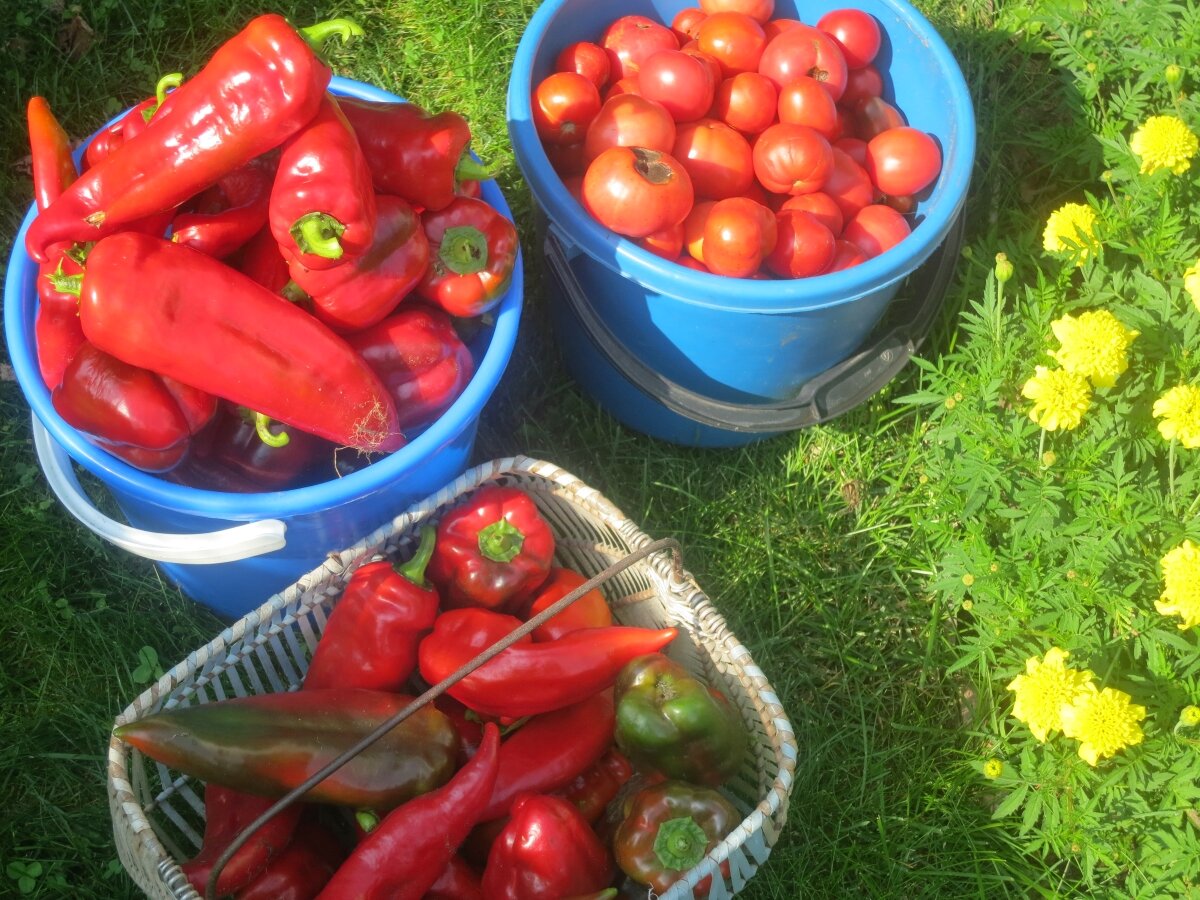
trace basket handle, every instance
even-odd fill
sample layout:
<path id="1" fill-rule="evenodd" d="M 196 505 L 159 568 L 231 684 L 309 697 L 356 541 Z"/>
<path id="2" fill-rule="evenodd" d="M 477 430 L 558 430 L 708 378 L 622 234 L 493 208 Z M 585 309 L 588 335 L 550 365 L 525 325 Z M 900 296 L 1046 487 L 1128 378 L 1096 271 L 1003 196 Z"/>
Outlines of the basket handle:
<path id="1" fill-rule="evenodd" d="M 35 452 L 52 491 L 67 510 L 86 527 L 103 539 L 135 555 L 160 562 L 194 564 L 215 564 L 235 561 L 282 549 L 286 543 L 286 524 L 278 519 L 268 519 L 203 534 L 164 534 L 133 528 L 106 516 L 97 509 L 79 484 L 65 450 L 54 441 L 34 414 L 32 420 Z"/>

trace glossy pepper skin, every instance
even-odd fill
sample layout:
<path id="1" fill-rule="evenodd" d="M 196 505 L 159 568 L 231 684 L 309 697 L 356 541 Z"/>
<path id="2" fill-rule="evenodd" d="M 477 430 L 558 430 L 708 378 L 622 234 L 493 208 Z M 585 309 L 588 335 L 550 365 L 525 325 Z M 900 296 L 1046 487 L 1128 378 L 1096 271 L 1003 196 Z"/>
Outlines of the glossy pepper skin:
<path id="1" fill-rule="evenodd" d="M 269 219 L 272 232 L 284 256 L 312 269 L 330 268 L 359 257 L 372 246 L 376 220 L 376 202 L 370 170 L 354 133 L 335 99 L 326 92 L 313 119 L 284 144 L 269 200 Z"/>
<path id="2" fill-rule="evenodd" d="M 207 782 L 218 782 L 248 793 L 277 797 L 287 793 L 411 702 L 411 696 L 353 688 L 254 695 L 163 711 L 115 728 L 113 734 L 159 762 Z M 305 800 L 387 811 L 446 782 L 454 770 L 459 738 L 451 722 L 432 706 L 423 707 L 306 793 Z"/>
<path id="3" fill-rule="evenodd" d="M 598 822 L 604 814 L 607 807 L 633 775 L 633 766 L 629 759 L 615 749 L 609 749 L 597 762 L 582 772 L 568 784 L 555 792 L 575 805 L 590 824 Z"/>
<path id="4" fill-rule="evenodd" d="M 373 243 L 365 253 L 334 268 L 311 269 L 294 260 L 289 260 L 289 273 L 293 282 L 311 298 L 313 313 L 331 328 L 340 332 L 351 332 L 372 326 L 386 317 L 409 295 L 427 269 L 429 262 L 429 246 L 415 211 L 402 198 L 380 195 L 376 199 L 377 217 Z"/>
<path id="5" fill-rule="evenodd" d="M 720 785 L 738 770 L 744 758 L 748 743 L 748 733 L 736 708 L 723 696 L 711 690 L 682 666 L 659 652 L 631 661 L 620 673 L 615 686 L 617 709 L 616 743 L 636 762 L 660 772 L 670 778 L 712 786 Z"/>
<path id="6" fill-rule="evenodd" d="M 306 814 L 302 819 L 291 842 L 278 857 L 272 860 L 264 871 L 248 885 L 236 894 L 237 900 L 314 900 L 345 859 L 346 854 L 337 835 L 314 816 Z"/>
<path id="7" fill-rule="evenodd" d="M 489 485 L 478 490 L 443 516 L 438 526 L 438 539 L 428 575 L 440 589 L 446 608 L 477 607 L 494 610 L 505 610 L 519 603 L 543 582 L 549 572 L 555 547 L 554 536 L 531 497 L 517 488 Z"/>
<path id="8" fill-rule="evenodd" d="M 452 316 L 469 317 L 481 314 L 498 305 L 510 283 L 519 245 L 518 235 L 514 223 L 482 200 L 459 196 L 443 208 L 422 213 L 422 225 L 431 249 L 430 265 L 416 290 L 420 296 L 443 309 Z"/>
<path id="9" fill-rule="evenodd" d="M 484 900 L 479 876 L 461 856 L 455 854 L 442 873 L 425 894 L 425 900 Z"/>
<path id="10" fill-rule="evenodd" d="M 79 175 L 72 156 L 70 139 L 58 121 L 44 97 L 34 95 L 27 103 L 26 117 L 31 153 L 31 166 L 35 200 L 39 211 L 46 210 Z"/>
<path id="11" fill-rule="evenodd" d="M 469 125 L 462 115 L 450 110 L 432 115 L 415 104 L 404 102 L 383 102 L 346 98 L 341 101 L 342 108 L 354 130 L 367 160 L 377 192 L 401 197 L 420 209 L 437 210 L 449 205 L 454 198 L 460 181 L 487 177 L 488 171 L 470 156 L 468 148 L 471 137 Z"/>
<path id="12" fill-rule="evenodd" d="M 612 863 L 608 851 L 576 808 L 564 799 L 549 795 L 530 794 L 518 798 L 512 807 L 512 817 L 491 847 L 482 882 L 485 896 L 492 900 L 557 900 L 574 895 L 605 890 L 612 878 Z"/>
<path id="13" fill-rule="evenodd" d="M 48 389 L 52 391 L 59 385 L 67 366 L 86 341 L 78 313 L 78 297 L 72 292 L 58 289 L 60 284 L 74 282 L 83 272 L 81 247 L 63 242 L 52 246 L 49 251 L 50 259 L 38 267 L 37 290 L 39 304 L 35 317 L 35 341 L 39 370 Z"/>
<path id="14" fill-rule="evenodd" d="M 610 608 L 597 587 L 583 595 L 562 611 L 534 630 L 532 636 L 535 642 L 550 641 L 579 629 L 611 626 L 613 622 Z M 548 577 L 538 589 L 524 618 L 532 618 L 589 580 L 574 570 L 563 567 L 552 567 Z"/>
<path id="15" fill-rule="evenodd" d="M 437 592 L 424 577 L 424 571 L 434 546 L 435 530 L 426 526 L 413 557 L 405 564 L 394 564 L 389 560 L 366 562 L 355 571 L 331 614 L 315 650 L 303 683 L 305 690 L 336 687 L 399 691 L 416 667 L 418 644 L 425 633 L 432 628 L 438 614 L 439 602 Z"/>
<path id="16" fill-rule="evenodd" d="M 177 88 L 183 81 L 183 73 L 171 73 L 160 78 L 156 86 L 155 94 L 141 101 L 117 120 L 97 133 L 87 145 L 84 156 L 85 168 L 91 169 L 123 143 L 145 130 L 151 120 L 167 99 L 167 89 Z"/>
<path id="17" fill-rule="evenodd" d="M 46 248 L 57 240 L 92 241 L 113 233 L 132 222 L 170 210 L 214 184 L 219 178 L 281 144 L 315 116 L 331 77 L 331 70 L 318 59 L 307 40 L 280 15 L 269 14 L 253 18 L 244 29 L 218 48 L 201 71 L 178 88 L 144 131 L 125 141 L 91 168 L 30 225 L 25 246 L 34 260 L 44 261 Z"/>
<path id="18" fill-rule="evenodd" d="M 613 847 L 618 866 L 633 880 L 661 894 L 694 867 L 741 822 L 742 816 L 728 799 L 713 789 L 677 781 L 665 781 L 641 790 L 627 801 L 625 816 L 615 834 Z M 704 878 L 695 888 L 695 896 L 707 896 L 712 878 Z M 728 862 L 721 865 L 723 872 L 728 872 Z"/>
<path id="19" fill-rule="evenodd" d="M 232 263 L 236 269 L 273 293 L 281 294 L 290 281 L 287 261 L 283 256 L 268 226 L 264 225 L 239 251 Z"/>
<path id="20" fill-rule="evenodd" d="M 204 202 L 199 208 L 176 215 L 172 222 L 172 240 L 219 259 L 228 257 L 247 243 L 267 224 L 268 206 L 276 162 L 272 153 L 250 162 L 221 178 L 214 187 L 202 195 Z"/>
<path id="21" fill-rule="evenodd" d="M 499 734 L 498 726 L 490 723 L 484 727 L 483 739 L 475 755 L 442 787 L 407 802 L 392 811 L 356 847 L 319 896 L 331 900 L 419 900 L 438 879 L 477 819 L 491 793 L 496 774 Z"/>
<path id="22" fill-rule="evenodd" d="M 80 314 L 85 335 L 92 344 L 118 358 L 186 383 L 338 444 L 365 450 L 393 450 L 404 444 L 392 400 L 374 372 L 343 340 L 302 310 L 228 266 L 190 248 L 147 235 L 125 232 L 100 240 L 90 251 L 81 287 Z"/>
<path id="23" fill-rule="evenodd" d="M 526 636 L 449 688 L 448 693 L 479 714 L 517 719 L 573 705 L 611 686 L 627 661 L 665 647 L 678 634 L 675 628 L 657 630 L 622 626 L 613 626 L 570 633 L 554 641 L 534 643 Z M 518 618 L 482 609 L 448 610 L 438 617 L 432 632 L 422 640 L 418 654 L 420 674 L 430 685 L 440 682 L 521 624 Z"/>

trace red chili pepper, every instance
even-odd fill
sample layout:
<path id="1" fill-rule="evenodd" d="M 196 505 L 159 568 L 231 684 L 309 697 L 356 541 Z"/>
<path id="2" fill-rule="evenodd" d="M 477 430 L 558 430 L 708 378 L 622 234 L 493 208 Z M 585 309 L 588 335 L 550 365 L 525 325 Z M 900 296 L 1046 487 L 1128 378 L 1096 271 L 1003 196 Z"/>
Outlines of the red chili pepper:
<path id="1" fill-rule="evenodd" d="M 555 793 L 574 804 L 589 823 L 594 824 L 603 816 L 607 807 L 633 775 L 633 767 L 628 758 L 615 748 L 611 748 L 597 762 Z"/>
<path id="2" fill-rule="evenodd" d="M 461 856 L 455 855 L 439 877 L 430 887 L 424 896 L 424 900 L 484 900 L 479 876 Z"/>
<path id="3" fill-rule="evenodd" d="M 556 640 L 539 643 L 519 641 L 456 683 L 448 692 L 471 709 L 481 714 L 517 718 L 556 710 L 577 703 L 611 686 L 624 665 L 636 656 L 656 651 L 667 645 L 678 634 L 675 628 L 658 630 L 621 626 L 614 626 L 570 633 Z M 431 634 L 422 641 L 418 654 L 420 674 L 429 684 L 437 684 L 521 623 L 513 617 L 481 609 L 449 610 L 438 617 Z"/>
<path id="4" fill-rule="evenodd" d="M 205 195 L 214 195 L 208 204 L 176 216 L 172 222 L 172 240 L 217 258 L 226 258 L 251 240 L 267 223 L 269 202 L 275 166 L 274 154 L 266 154 L 222 177 Z"/>
<path id="5" fill-rule="evenodd" d="M 535 642 L 549 641 L 579 629 L 611 626 L 613 622 L 611 610 L 597 587 L 583 595 L 562 611 L 534 630 L 532 636 Z M 525 618 L 532 618 L 589 580 L 571 568 L 554 567 L 535 595 Z"/>
<path id="6" fill-rule="evenodd" d="M 166 101 L 168 88 L 177 88 L 183 81 L 183 73 L 171 73 L 159 79 L 156 85 L 155 94 L 140 102 L 117 120 L 100 131 L 88 144 L 84 156 L 85 168 L 91 169 L 123 143 L 145 130 L 150 121 Z"/>
<path id="7" fill-rule="evenodd" d="M 439 523 L 437 544 L 428 571 L 430 578 L 440 589 L 444 605 L 448 608 L 471 606 L 499 609 L 518 603 L 541 584 L 548 575 L 555 546 L 554 536 L 531 497 L 517 488 L 493 485 L 480 489 L 448 512 Z"/>
<path id="8" fill-rule="evenodd" d="M 347 336 L 347 341 L 366 361 L 385 384 L 396 405 L 401 430 L 407 431 L 429 424 L 445 411 L 464 390 L 475 370 L 474 360 L 468 348 L 458 335 L 449 316 L 440 310 L 423 304 L 407 304 L 380 322 Z"/>
<path id="9" fill-rule="evenodd" d="M 431 260 L 427 271 L 417 288 L 417 293 L 454 316 L 467 317 L 478 315 L 497 305 L 510 284 L 519 245 L 518 235 L 514 223 L 485 202 L 468 197 L 457 197 L 446 208 L 422 213 L 422 224 L 431 249 Z"/>
<path id="10" fill-rule="evenodd" d="M 458 184 L 462 181 L 490 177 L 490 171 L 472 158 L 468 149 L 471 136 L 469 124 L 460 113 L 448 111 L 432 115 L 413 103 L 384 102 L 345 98 L 339 101 L 364 151 L 377 192 L 398 196 L 423 209 L 434 210 L 447 206 L 455 197 Z"/>
<path id="11" fill-rule="evenodd" d="M 331 900 L 418 900 L 438 879 L 484 808 L 495 781 L 500 730 L 492 723 L 485 727 L 483 740 L 475 756 L 443 786 L 397 807 L 355 848 L 319 896 Z"/>
<path id="12" fill-rule="evenodd" d="M 565 799 L 549 795 L 524 795 L 514 802 L 511 820 L 497 838 L 490 851 L 482 882 L 484 893 L 490 900 L 552 900 L 606 889 L 613 875 L 613 866 L 609 853 L 577 809 Z"/>
<path id="13" fill-rule="evenodd" d="M 82 281 L 80 310 L 84 332 L 93 344 L 125 361 L 166 375 L 341 445 L 388 452 L 404 444 L 393 401 L 376 375 L 360 356 L 316 319 L 224 264 L 201 253 L 159 238 L 127 232 L 102 239 L 91 249 Z"/>
<path id="14" fill-rule="evenodd" d="M 377 217 L 373 245 L 366 253 L 335 268 L 319 270 L 306 268 L 294 260 L 289 261 L 289 271 L 294 282 L 311 297 L 315 315 L 335 330 L 347 332 L 369 327 L 385 318 L 413 289 L 429 266 L 429 246 L 417 215 L 407 202 L 397 197 L 379 195 L 376 199 Z"/>
<path id="15" fill-rule="evenodd" d="M 337 835 L 307 810 L 308 815 L 303 817 L 291 842 L 280 855 L 269 863 L 267 869 L 236 895 L 236 900 L 313 900 L 328 882 L 347 855 Z"/>
<path id="16" fill-rule="evenodd" d="M 416 667 L 418 644 L 438 615 L 438 594 L 425 578 L 424 571 L 433 550 L 435 533 L 431 525 L 422 530 L 419 546 L 409 562 L 397 565 L 388 560 L 367 562 L 354 572 L 332 612 L 315 650 L 303 683 L 305 689 L 351 687 L 399 691 Z"/>
<path id="17" fill-rule="evenodd" d="M 442 694 L 433 701 L 435 708 L 444 713 L 452 722 L 460 737 L 460 747 L 459 758 L 460 764 L 465 764 L 475 753 L 481 740 L 484 720 L 448 694 Z"/>
<path id="18" fill-rule="evenodd" d="M 243 30 L 218 48 L 198 75 L 182 84 L 144 130 L 103 158 L 30 225 L 25 248 L 35 260 L 44 261 L 47 246 L 59 240 L 90 241 L 114 233 L 130 223 L 173 208 L 216 183 L 218 179 L 285 141 L 313 118 L 329 84 L 331 71 L 314 53 L 307 40 L 280 15 L 269 14 L 256 17 Z M 329 22 L 305 31 L 320 37 L 329 34 Z"/>
<path id="19" fill-rule="evenodd" d="M 78 171 L 72 156 L 70 139 L 52 112 L 45 97 L 35 96 L 30 98 L 27 105 L 27 122 L 31 154 L 31 165 L 35 199 L 39 211 L 46 210 L 78 176 Z"/>
<path id="20" fill-rule="evenodd" d="M 354 133 L 335 99 L 327 93 L 312 120 L 285 143 L 270 196 L 269 217 L 272 232 L 285 257 L 312 269 L 326 269 L 357 258 L 371 248 L 376 224 L 376 203 L 370 170 Z"/>

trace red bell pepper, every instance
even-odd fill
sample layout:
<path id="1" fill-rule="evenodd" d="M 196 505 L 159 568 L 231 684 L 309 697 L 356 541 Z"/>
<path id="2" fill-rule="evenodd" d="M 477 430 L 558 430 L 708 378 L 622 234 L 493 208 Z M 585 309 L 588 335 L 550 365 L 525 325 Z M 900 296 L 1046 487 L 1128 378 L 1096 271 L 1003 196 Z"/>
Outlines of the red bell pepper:
<path id="1" fill-rule="evenodd" d="M 325 269 L 360 257 L 372 246 L 376 220 L 376 200 L 370 172 L 356 137 L 335 99 L 326 93 L 312 120 L 284 144 L 269 202 L 270 228 L 284 256 L 311 269 Z"/>
<path id="2" fill-rule="evenodd" d="M 418 644 L 425 633 L 433 627 L 439 605 L 437 592 L 424 577 L 424 571 L 433 550 L 435 530 L 428 526 L 422 530 L 419 546 L 408 563 L 395 564 L 389 560 L 367 562 L 355 570 L 330 616 L 312 657 L 303 685 L 306 690 L 335 687 L 399 691 L 416 667 Z"/>
<path id="3" fill-rule="evenodd" d="M 307 268 L 293 259 L 288 262 L 291 278 L 312 300 L 314 314 L 333 329 L 348 332 L 368 327 L 382 320 L 406 297 L 419 281 L 429 265 L 429 246 L 417 215 L 407 202 L 397 197 L 380 195 L 376 198 L 377 216 L 374 243 L 366 253 L 335 268 L 319 270 Z"/>
<path id="4" fill-rule="evenodd" d="M 93 344 L 119 358 L 186 383 L 336 443 L 366 450 L 390 451 L 404 444 L 392 398 L 366 362 L 338 337 L 311 316 L 230 267 L 192 249 L 146 235 L 124 232 L 102 239 L 91 249 L 82 281 L 80 310 L 84 333 Z"/>
<path id="5" fill-rule="evenodd" d="M 149 122 L 167 100 L 167 90 L 179 87 L 183 80 L 183 73 L 171 73 L 160 78 L 156 85 L 155 94 L 142 101 L 114 122 L 103 129 L 88 143 L 84 156 L 85 167 L 91 169 L 123 143 L 145 130 Z"/>
<path id="6" fill-rule="evenodd" d="M 142 132 L 122 144 L 83 175 L 29 226 L 25 246 L 34 260 L 45 261 L 47 248 L 57 240 L 92 241 L 113 233 L 135 221 L 170 210 L 216 183 L 221 177 L 281 144 L 314 117 L 332 75 L 303 37 L 281 15 L 269 14 L 256 17 L 240 32 L 217 49 L 200 72 L 177 89 Z M 328 33 L 322 26 L 313 26 L 316 36 Z"/>
<path id="7" fill-rule="evenodd" d="M 68 365 L 86 341 L 77 310 L 73 307 L 42 304 L 37 310 L 34 326 L 35 342 L 39 371 L 47 388 L 52 391 L 60 384 Z"/>
<path id="8" fill-rule="evenodd" d="M 492 900 L 561 900 L 572 895 L 601 891 L 607 888 L 614 872 L 609 853 L 574 805 L 558 796 L 529 794 L 518 798 L 512 807 L 512 819 L 492 845 L 482 882 L 485 896 Z"/>
<path id="9" fill-rule="evenodd" d="M 172 221 L 172 240 L 217 258 L 225 258 L 246 244 L 267 224 L 268 208 L 276 162 L 274 153 L 254 160 L 226 175 L 201 196 L 204 202 L 191 210 L 176 215 Z"/>
<path id="10" fill-rule="evenodd" d="M 346 98 L 341 101 L 342 108 L 355 132 L 368 163 L 377 192 L 402 197 L 420 209 L 437 210 L 446 206 L 455 198 L 457 185 L 462 181 L 490 177 L 490 172 L 470 155 L 468 147 L 471 137 L 469 124 L 459 112 L 447 111 L 432 115 L 415 104 L 403 102 L 383 102 Z"/>
<path id="11" fill-rule="evenodd" d="M 396 405 L 400 428 L 406 432 L 429 424 L 444 412 L 464 390 L 475 370 L 474 360 L 468 348 L 456 332 L 450 318 L 440 310 L 423 304 L 406 304 L 382 321 L 347 336 L 347 341 L 366 361 L 385 384 Z"/>
<path id="12" fill-rule="evenodd" d="M 431 249 L 431 260 L 427 271 L 417 288 L 417 293 L 454 316 L 467 317 L 479 315 L 498 304 L 511 283 L 519 242 L 517 231 L 513 222 L 482 200 L 459 196 L 442 209 L 422 213 L 422 224 Z"/>
<path id="13" fill-rule="evenodd" d="M 444 786 L 399 806 L 359 843 L 319 896 L 331 900 L 419 900 L 438 879 L 486 805 L 496 777 L 499 731 L 495 724 L 487 724 L 478 752 Z"/>
<path id="14" fill-rule="evenodd" d="M 39 212 L 48 208 L 79 175 L 72 156 L 70 139 L 54 115 L 45 97 L 35 96 L 30 98 L 27 105 L 27 122 L 31 155 L 31 165 L 35 199 Z"/>
<path id="15" fill-rule="evenodd" d="M 491 484 L 478 490 L 443 516 L 438 527 L 438 538 L 428 575 L 440 589 L 444 605 L 448 608 L 472 606 L 498 610 L 518 604 L 542 583 L 548 575 L 555 546 L 554 536 L 531 497 L 519 489 Z"/>
<path id="16" fill-rule="evenodd" d="M 321 891 L 345 859 L 346 854 L 336 834 L 312 815 L 306 815 L 302 820 L 292 841 L 277 858 L 270 862 L 267 869 L 236 895 L 236 900 L 313 900 Z"/>
<path id="17" fill-rule="evenodd" d="M 593 588 L 556 615 L 534 630 L 532 636 L 535 642 L 552 640 L 579 629 L 612 626 L 613 620 L 610 608 L 598 588 Z M 588 579 L 577 571 L 563 567 L 553 567 L 546 581 L 538 589 L 524 618 L 532 618 L 585 583 Z"/>
<path id="18" fill-rule="evenodd" d="M 677 635 L 677 628 L 658 630 L 621 626 L 576 631 L 550 642 L 518 641 L 450 687 L 447 692 L 476 712 L 487 715 L 515 718 L 542 713 L 572 705 L 611 686 L 624 665 L 638 656 L 659 650 Z M 438 617 L 431 634 L 422 641 L 418 653 L 420 674 L 430 685 L 440 682 L 521 624 L 513 617 L 481 609 L 448 610 Z"/>
<path id="19" fill-rule="evenodd" d="M 424 900 L 484 900 L 479 876 L 461 856 L 456 854 L 424 896 Z"/>
<path id="20" fill-rule="evenodd" d="M 604 814 L 607 807 L 633 775 L 633 766 L 629 759 L 614 748 L 610 748 L 596 763 L 584 771 L 564 787 L 554 792 L 575 805 L 590 824 L 597 823 Z"/>

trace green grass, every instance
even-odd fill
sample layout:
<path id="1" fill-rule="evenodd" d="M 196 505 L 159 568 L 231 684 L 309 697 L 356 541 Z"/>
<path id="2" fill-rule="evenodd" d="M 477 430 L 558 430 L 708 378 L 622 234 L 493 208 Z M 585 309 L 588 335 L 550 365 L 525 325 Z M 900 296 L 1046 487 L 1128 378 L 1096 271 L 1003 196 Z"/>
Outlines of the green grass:
<path id="1" fill-rule="evenodd" d="M 695 450 L 670 446 L 625 430 L 579 394 L 562 369 L 541 293 L 530 201 L 506 138 L 503 88 L 515 45 L 536 4 L 530 0 L 362 0 L 340 4 L 272 3 L 299 23 L 348 14 L 368 28 L 368 38 L 337 57 L 339 70 L 434 108 L 454 108 L 470 115 L 478 154 L 501 165 L 498 177 L 526 238 L 527 304 L 518 351 L 481 425 L 476 459 L 520 453 L 553 461 L 602 491 L 652 536 L 677 536 L 687 564 L 775 685 L 793 721 L 801 749 L 789 823 L 769 862 L 744 892 L 747 898 L 846 897 L 1051 897 L 1085 892 L 1078 878 L 1039 864 L 991 814 L 991 802 L 972 767 L 997 716 L 994 685 L 945 672 L 954 655 L 954 615 L 930 586 L 953 523 L 927 521 L 928 497 L 917 485 L 925 451 L 923 416 L 891 402 L 921 384 L 913 366 L 871 402 L 829 424 L 736 450 Z M 0 664 L 0 862 L 0 896 L 18 893 L 17 876 L 37 862 L 32 897 L 114 898 L 137 894 L 117 863 L 104 796 L 105 751 L 111 719 L 146 685 L 145 647 L 168 667 L 219 630 L 218 619 L 185 599 L 147 563 L 99 542 L 67 515 L 49 493 L 32 453 L 26 405 L 15 383 L 0 383 L 0 560 L 6 603 Z M 1037 44 L 999 31 L 981 5 L 929 0 L 918 4 L 942 31 L 960 61 L 976 102 L 980 146 L 968 212 L 967 248 L 926 354 L 935 358 L 958 345 L 958 314 L 980 291 L 996 250 L 1027 258 L 1036 248 L 1045 211 L 1093 180 L 1101 167 L 1077 92 Z M 45 94 L 72 135 L 83 136 L 149 91 L 164 71 L 190 71 L 249 15 L 244 5 L 222 0 L 96 0 L 83 6 L 92 44 L 76 59 L 63 52 L 65 14 L 50 4 L 29 1 L 1 40 L 0 243 L 5 258 L 31 194 L 24 169 L 24 103 L 31 94 Z"/>

